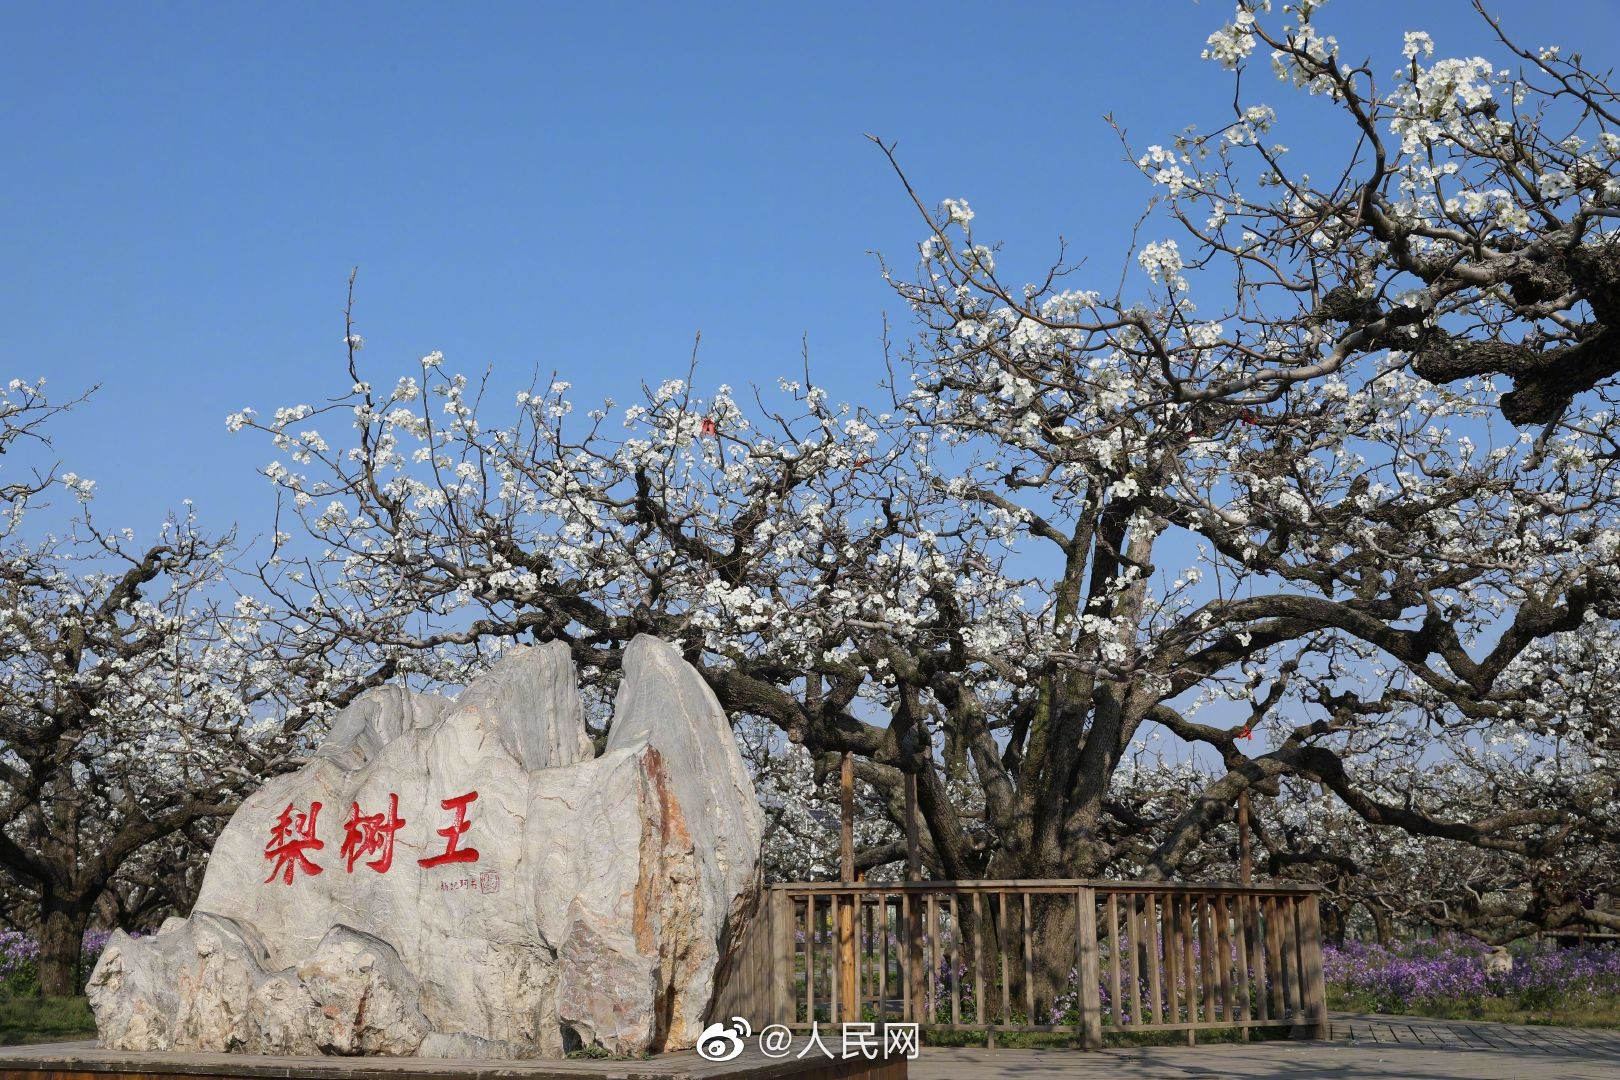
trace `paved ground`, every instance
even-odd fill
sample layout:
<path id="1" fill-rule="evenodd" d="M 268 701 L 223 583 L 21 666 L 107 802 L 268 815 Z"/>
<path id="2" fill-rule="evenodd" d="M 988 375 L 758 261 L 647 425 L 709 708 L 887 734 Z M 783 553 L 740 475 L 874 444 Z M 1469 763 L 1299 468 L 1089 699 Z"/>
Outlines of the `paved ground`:
<path id="1" fill-rule="evenodd" d="M 1125 1080 L 1198 1077 L 1237 1077 L 1249 1080 L 1294 1080 L 1298 1078 L 1434 1078 L 1438 1080 L 1617 1080 L 1620 1076 L 1620 1031 L 1525 1026 L 1369 1016 L 1334 1015 L 1330 1040 L 1309 1043 L 1280 1040 L 1243 1044 L 1106 1050 L 1102 1052 L 925 1048 L 908 1072 L 911 1080 L 1059 1080 L 1103 1076 Z"/>
<path id="2" fill-rule="evenodd" d="M 910 1080 L 1081 1080 L 1104 1077 L 1132 1080 L 1233 1077 L 1245 1080 L 1292 1080 L 1317 1077 L 1359 1080 L 1620 1080 L 1620 1031 L 1521 1026 L 1343 1014 L 1332 1016 L 1330 1039 L 1314 1042 L 1274 1041 L 1099 1051 L 926 1048 L 909 1069 Z M 585 1061 L 504 1063 L 340 1058 L 282 1059 L 216 1055 L 140 1055 L 143 1066 L 124 1075 L 155 1075 L 171 1057 L 179 1064 L 175 1072 L 194 1072 L 216 1061 L 229 1063 L 237 1075 L 255 1074 L 268 1080 L 296 1076 L 351 1080 L 438 1080 L 452 1074 L 468 1080 L 540 1080 L 547 1077 L 587 1080 L 651 1076 L 698 1078 L 747 1073 L 752 1066 L 770 1073 L 792 1063 L 756 1061 L 753 1054 L 724 1065 L 706 1064 L 689 1052 L 646 1062 Z M 0 1072 L 31 1080 L 41 1067 L 65 1075 L 89 1076 L 86 1068 L 111 1068 L 122 1055 L 82 1043 L 0 1049 Z M 33 1073 L 10 1073 L 15 1060 L 28 1059 Z"/>

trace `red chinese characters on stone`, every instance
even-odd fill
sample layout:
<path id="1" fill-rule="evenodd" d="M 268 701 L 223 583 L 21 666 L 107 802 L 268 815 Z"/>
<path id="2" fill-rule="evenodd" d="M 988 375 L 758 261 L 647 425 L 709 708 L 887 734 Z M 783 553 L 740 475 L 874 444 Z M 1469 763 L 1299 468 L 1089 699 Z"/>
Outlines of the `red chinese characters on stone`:
<path id="1" fill-rule="evenodd" d="M 437 830 L 438 834 L 446 838 L 447 842 L 446 850 L 438 855 L 417 860 L 421 866 L 430 867 L 453 863 L 477 862 L 479 854 L 476 848 L 458 848 L 461 836 L 471 825 L 466 819 L 468 805 L 479 797 L 475 790 L 463 795 L 440 801 L 443 808 L 454 812 L 455 819 L 449 826 Z"/>
<path id="2" fill-rule="evenodd" d="M 394 850 L 395 833 L 407 822 L 398 816 L 398 795 L 390 792 L 388 812 L 369 815 L 363 815 L 357 802 L 351 803 L 351 813 L 344 826 L 345 834 L 340 854 L 346 861 L 346 871 L 352 874 L 356 861 L 365 856 L 378 855 L 365 864 L 378 873 L 386 873 L 391 867 Z"/>
<path id="3" fill-rule="evenodd" d="M 311 861 L 304 852 L 324 849 L 324 843 L 316 838 L 316 822 L 322 803 L 315 801 L 310 804 L 308 813 L 296 813 L 291 802 L 278 817 L 271 830 L 271 838 L 265 849 L 266 860 L 276 860 L 271 873 L 264 883 L 270 883 L 280 876 L 285 884 L 291 886 L 296 872 L 300 871 L 307 875 L 319 875 L 323 870 Z"/>
<path id="4" fill-rule="evenodd" d="M 315 836 L 321 803 L 312 800 L 307 813 L 298 812 L 290 802 L 271 827 L 271 837 L 265 849 L 265 857 L 275 864 L 265 884 L 280 879 L 290 887 L 297 874 L 318 875 L 323 869 L 310 860 L 309 852 L 322 850 L 326 845 Z M 364 815 L 358 802 L 352 802 L 350 815 L 344 824 L 344 837 L 339 853 L 349 874 L 361 859 L 378 874 L 391 870 L 397 832 L 408 822 L 398 814 L 399 794 L 390 792 L 387 811 Z M 454 821 L 436 832 L 447 840 L 444 852 L 417 860 L 422 867 L 478 862 L 479 850 L 460 844 L 471 823 L 467 818 L 468 806 L 479 797 L 475 790 L 460 796 L 442 800 L 441 807 L 454 813 Z"/>

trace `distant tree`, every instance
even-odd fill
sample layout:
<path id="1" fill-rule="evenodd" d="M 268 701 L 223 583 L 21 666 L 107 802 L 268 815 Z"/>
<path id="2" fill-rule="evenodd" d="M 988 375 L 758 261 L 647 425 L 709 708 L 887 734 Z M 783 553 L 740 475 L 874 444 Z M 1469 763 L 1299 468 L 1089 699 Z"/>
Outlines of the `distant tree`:
<path id="1" fill-rule="evenodd" d="M 11 541 L 0 565 L 0 748 L 0 820 L 0 865 L 36 897 L 41 990 L 47 994 L 72 994 L 81 938 L 102 893 L 134 854 L 202 818 L 230 813 L 244 780 L 253 774 L 252 663 L 206 594 L 219 586 L 225 544 L 198 534 L 191 519 L 170 519 L 152 546 L 132 546 L 127 538 L 103 533 L 84 515 L 67 535 L 32 544 Z"/>
<path id="2" fill-rule="evenodd" d="M 803 746 L 790 743 L 775 726 L 754 717 L 742 717 L 735 726 L 739 747 L 753 778 L 765 816 L 764 861 L 769 880 L 838 880 L 841 876 L 841 802 L 838 755 L 830 754 L 815 759 Z M 857 873 L 870 875 L 881 868 L 898 866 L 905 853 L 903 833 L 892 823 L 893 815 L 870 784 L 856 781 L 854 823 Z"/>
<path id="3" fill-rule="evenodd" d="M 48 447 L 50 443 L 46 426 L 50 419 L 82 402 L 89 395 L 64 403 L 52 403 L 46 394 L 44 379 L 31 384 L 15 378 L 0 391 L 0 455 L 5 455 L 18 445 L 33 442 Z M 0 486 L 0 535 L 9 534 L 30 499 L 45 490 L 56 478 L 56 467 L 53 465 L 32 471 L 27 477 L 15 476 L 15 470 L 7 470 Z"/>
<path id="4" fill-rule="evenodd" d="M 91 515 L 94 482 L 53 466 L 0 486 L 5 528 L 0 545 L 0 860 L 10 918 L 39 936 L 39 983 L 44 994 L 73 994 L 82 935 L 96 912 L 141 929 L 190 903 L 213 830 L 264 777 L 297 763 L 302 726 L 357 692 L 364 679 L 328 694 L 347 669 L 329 666 L 318 642 L 274 642 L 264 635 L 251 599 L 238 596 L 229 577 L 232 537 L 205 535 L 191 513 L 167 519 L 151 542 L 139 543 L 133 531 L 103 529 Z M 0 447 L 48 434 L 41 424 L 55 412 L 39 387 L 14 382 L 0 401 Z M 50 506 L 51 498 L 68 501 L 71 512 Z"/>

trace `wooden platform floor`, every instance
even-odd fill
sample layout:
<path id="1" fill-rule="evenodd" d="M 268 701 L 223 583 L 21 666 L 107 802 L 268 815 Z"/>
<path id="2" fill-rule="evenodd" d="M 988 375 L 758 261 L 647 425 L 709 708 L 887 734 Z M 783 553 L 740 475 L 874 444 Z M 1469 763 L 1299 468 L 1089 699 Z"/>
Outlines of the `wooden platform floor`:
<path id="1" fill-rule="evenodd" d="M 1105 1050 L 1100 1052 L 926 1048 L 909 1069 L 910 1080 L 1082 1080 L 1095 1076 L 1135 1080 L 1231 1077 L 1252 1080 L 1290 1080 L 1319 1077 L 1352 1080 L 1620 1080 L 1620 1031 L 1511 1025 L 1337 1014 L 1331 1016 L 1330 1039 L 1314 1042 L 1277 1041 L 1200 1046 Z"/>
<path id="2" fill-rule="evenodd" d="M 906 1080 L 906 1060 L 898 1058 L 885 1062 L 829 1061 L 821 1057 L 770 1059 L 752 1046 L 732 1062 L 707 1062 L 692 1051 L 660 1055 L 640 1061 L 588 1059 L 504 1061 L 419 1058 L 307 1057 L 205 1053 L 136 1053 L 102 1050 L 92 1041 L 81 1042 L 0 1047 L 0 1080 L 201 1080 L 223 1078 L 326 1080 L 474 1080 Z"/>

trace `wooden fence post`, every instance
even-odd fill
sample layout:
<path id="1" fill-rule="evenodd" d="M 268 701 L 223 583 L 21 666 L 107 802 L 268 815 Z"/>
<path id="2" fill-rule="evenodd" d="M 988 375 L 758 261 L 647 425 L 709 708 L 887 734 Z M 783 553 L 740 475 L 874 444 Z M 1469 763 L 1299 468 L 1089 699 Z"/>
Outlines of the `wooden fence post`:
<path id="1" fill-rule="evenodd" d="M 1103 1043 L 1100 991 L 1100 973 L 1095 891 L 1089 887 L 1082 887 L 1076 890 L 1078 939 L 1077 1000 L 1082 1045 L 1087 1049 L 1100 1049 Z"/>
<path id="2" fill-rule="evenodd" d="M 1302 897 L 1298 906 L 1299 940 L 1300 958 L 1302 971 L 1301 1010 L 1292 1033 L 1293 1038 L 1319 1039 L 1327 1037 L 1325 980 L 1323 969 L 1319 903 L 1318 894 L 1310 893 Z"/>
<path id="3" fill-rule="evenodd" d="M 922 1023 L 931 1021 L 927 1016 L 928 976 L 925 966 L 924 936 L 932 932 L 925 919 L 926 902 L 919 894 L 910 905 L 910 916 L 908 962 L 908 981 L 910 988 L 912 1014 L 910 1018 L 913 1022 Z"/>
<path id="4" fill-rule="evenodd" d="M 839 1000 L 842 1006 L 840 1019 L 846 1022 L 860 1021 L 859 961 L 856 931 L 859 893 L 853 893 L 838 900 L 839 976 Z M 855 882 L 853 835 L 853 815 L 854 779 L 852 754 L 846 750 L 842 755 L 840 784 L 841 802 L 841 876 L 843 883 L 853 889 Z"/>
<path id="5" fill-rule="evenodd" d="M 923 1023 L 925 1018 L 924 999 L 926 985 L 922 941 L 924 930 L 920 895 L 906 906 L 905 933 L 908 940 L 904 954 L 906 972 L 905 985 L 909 998 L 908 1021 Z M 917 882 L 921 879 L 917 775 L 908 771 L 904 776 L 904 789 L 906 820 L 907 865 L 906 882 Z"/>
<path id="6" fill-rule="evenodd" d="M 772 889 L 769 893 L 768 902 L 769 926 L 771 934 L 768 947 L 771 955 L 770 982 L 771 1017 L 774 1023 L 790 1024 L 796 1021 L 795 1010 L 795 960 L 794 907 L 791 899 L 784 889 Z"/>
<path id="7" fill-rule="evenodd" d="M 839 899 L 838 924 L 839 948 L 839 1000 L 841 1007 L 841 1021 L 851 1022 L 860 1020 L 859 967 L 856 927 L 856 907 L 859 901 L 859 894 L 852 892 Z"/>

